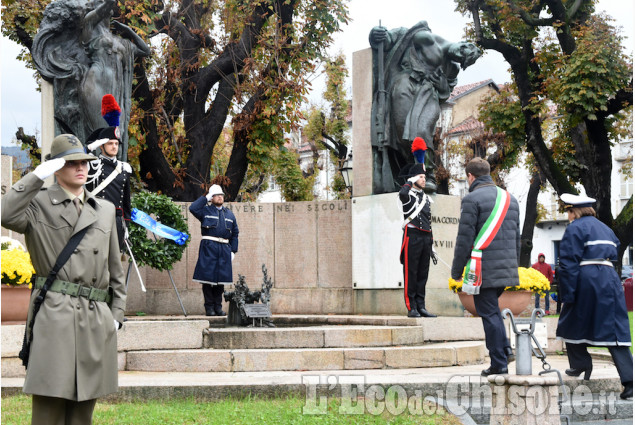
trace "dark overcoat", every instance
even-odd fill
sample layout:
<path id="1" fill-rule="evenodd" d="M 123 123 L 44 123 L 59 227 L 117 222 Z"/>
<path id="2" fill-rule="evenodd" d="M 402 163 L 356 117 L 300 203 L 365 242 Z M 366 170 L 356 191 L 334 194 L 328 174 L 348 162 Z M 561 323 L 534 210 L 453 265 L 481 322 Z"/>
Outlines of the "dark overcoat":
<path id="1" fill-rule="evenodd" d="M 594 217 L 586 216 L 575 220 L 568 226 L 560 244 L 560 255 L 558 273 L 560 296 L 563 304 L 556 332 L 557 337 L 567 342 L 606 346 L 624 345 L 629 346 L 631 342 L 629 324 L 624 295 L 619 276 L 613 267 L 608 265 L 579 265 L 583 260 L 618 260 L 619 241 L 611 229 Z"/>
<path id="2" fill-rule="evenodd" d="M 74 205 L 64 190 L 57 183 L 42 191 L 43 181 L 31 172 L 13 185 L 11 189 L 2 199 L 2 227 L 25 234 L 25 240 L 37 276 L 47 277 L 59 254 L 72 235 L 85 227 L 89 229 L 74 252 L 59 272 L 56 278 L 103 290 L 111 288 L 114 296 L 111 306 L 106 303 L 49 291 L 35 319 L 29 362 L 24 387 L 24 393 L 80 401 L 97 398 L 117 391 L 118 364 L 116 331 L 113 318 L 123 324 L 126 296 L 116 228 L 114 207 L 109 201 L 99 200 L 86 191 L 86 201 L 79 217 Z M 40 291 L 33 290 L 28 315 L 30 321 L 33 309 L 33 301 Z"/>
<path id="3" fill-rule="evenodd" d="M 518 268 L 518 261 L 520 250 L 519 208 L 517 200 L 512 195 L 509 207 L 500 229 L 488 247 L 482 252 L 482 288 L 496 288 L 519 285 Z M 470 257 L 474 242 L 478 234 L 493 210 L 496 202 L 497 189 L 490 175 L 477 177 L 470 186 L 468 195 L 462 199 L 459 227 L 455 247 L 454 257 L 451 270 L 452 279 L 459 280 Z"/>
<path id="4" fill-rule="evenodd" d="M 190 205 L 190 211 L 201 223 L 201 235 L 225 239 L 229 243 L 223 243 L 202 238 L 199 248 L 199 255 L 192 280 L 202 283 L 213 284 L 231 284 L 233 280 L 231 254 L 238 252 L 238 239 L 239 231 L 236 219 L 232 211 L 225 207 L 218 208 L 213 205 L 208 205 L 206 196 L 202 196 Z"/>

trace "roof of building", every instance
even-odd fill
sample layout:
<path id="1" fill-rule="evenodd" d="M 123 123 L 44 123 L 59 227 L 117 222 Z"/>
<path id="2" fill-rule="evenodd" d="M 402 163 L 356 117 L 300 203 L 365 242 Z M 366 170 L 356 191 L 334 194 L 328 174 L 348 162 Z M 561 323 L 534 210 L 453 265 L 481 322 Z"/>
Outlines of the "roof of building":
<path id="1" fill-rule="evenodd" d="M 448 100 L 450 102 L 457 100 L 457 99 L 466 95 L 485 86 L 491 85 L 494 90 L 499 91 L 498 85 L 491 79 L 487 79 L 482 81 L 460 86 L 455 87 L 450 96 Z"/>
<path id="2" fill-rule="evenodd" d="M 467 119 L 462 122 L 458 125 L 451 129 L 446 133 L 446 136 L 457 134 L 465 133 L 470 131 L 483 129 L 484 126 L 482 122 L 479 121 L 472 117 L 468 117 Z"/>
<path id="3" fill-rule="evenodd" d="M 309 143 L 304 143 L 298 149 L 298 151 L 299 153 L 304 152 L 317 150 L 313 144 Z"/>

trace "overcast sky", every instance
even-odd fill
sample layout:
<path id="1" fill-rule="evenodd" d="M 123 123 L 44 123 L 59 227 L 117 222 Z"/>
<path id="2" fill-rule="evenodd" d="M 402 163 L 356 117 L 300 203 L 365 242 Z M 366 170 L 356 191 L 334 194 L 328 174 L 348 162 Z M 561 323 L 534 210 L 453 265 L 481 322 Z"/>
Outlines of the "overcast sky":
<path id="1" fill-rule="evenodd" d="M 381 24 L 389 29 L 400 27 L 410 27 L 422 20 L 427 20 L 432 32 L 452 41 L 463 40 L 465 26 L 469 19 L 454 11 L 454 2 L 449 0 L 349 0 L 350 22 L 337 37 L 331 52 L 336 53 L 340 51 L 346 55 L 349 72 L 352 73 L 352 52 L 368 48 L 368 35 L 372 27 L 378 25 L 381 18 Z M 27 69 L 15 59 L 20 49 L 16 44 L 2 37 L 0 46 L 1 64 L 0 72 L 1 84 L 0 101 L 1 137 L 0 141 L 3 146 L 10 145 L 18 126 L 22 126 L 27 134 L 41 133 L 41 108 L 40 95 L 37 91 L 32 71 Z M 489 51 L 466 71 L 460 71 L 458 84 L 463 85 L 492 78 L 497 84 L 509 81 L 506 64 L 498 53 Z M 629 36 L 625 46 L 630 54 L 633 50 L 633 1 L 600 0 L 598 10 L 605 10 L 617 20 L 617 25 L 624 27 L 624 33 Z M 315 100 L 319 99 L 322 86 L 319 78 L 315 80 L 313 87 L 316 92 L 310 97 Z"/>

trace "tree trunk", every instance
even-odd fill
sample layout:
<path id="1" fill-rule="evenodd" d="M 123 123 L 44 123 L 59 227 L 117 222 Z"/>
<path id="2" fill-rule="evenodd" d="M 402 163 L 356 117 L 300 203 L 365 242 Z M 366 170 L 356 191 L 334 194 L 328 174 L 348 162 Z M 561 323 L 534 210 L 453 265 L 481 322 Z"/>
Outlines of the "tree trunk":
<path id="1" fill-rule="evenodd" d="M 633 242 L 633 196 L 631 196 L 628 202 L 615 220 L 612 228 L 620 242 L 620 245 L 618 255 L 618 260 L 620 264 L 625 251 Z"/>
<path id="2" fill-rule="evenodd" d="M 531 254 L 533 246 L 533 238 L 535 226 L 538 217 L 537 210 L 537 199 L 542 185 L 544 184 L 545 180 L 540 170 L 536 170 L 533 174 L 527 196 L 526 211 L 521 236 L 521 249 L 519 262 L 519 266 L 524 267 L 531 267 Z"/>
<path id="3" fill-rule="evenodd" d="M 588 163 L 590 166 L 588 171 L 591 175 L 593 180 L 589 186 L 585 185 L 586 193 L 596 199 L 596 210 L 597 218 L 608 226 L 613 227 L 613 218 L 611 206 L 611 181 L 612 161 L 611 146 L 605 126 L 605 120 L 602 118 L 595 120 L 584 119 L 587 129 L 593 152 L 593 161 Z"/>
<path id="4" fill-rule="evenodd" d="M 172 196 L 175 189 L 175 185 L 176 181 L 175 176 L 169 164 L 165 158 L 158 143 L 158 133 L 155 119 L 151 111 L 153 110 L 153 99 L 152 95 L 144 67 L 135 63 L 135 78 L 138 82 L 134 90 L 135 97 L 139 102 L 140 109 L 146 112 L 141 121 L 141 128 L 145 136 L 145 147 L 139 156 L 141 178 L 147 185 L 148 190 L 156 192 L 160 190 L 168 196 Z"/>

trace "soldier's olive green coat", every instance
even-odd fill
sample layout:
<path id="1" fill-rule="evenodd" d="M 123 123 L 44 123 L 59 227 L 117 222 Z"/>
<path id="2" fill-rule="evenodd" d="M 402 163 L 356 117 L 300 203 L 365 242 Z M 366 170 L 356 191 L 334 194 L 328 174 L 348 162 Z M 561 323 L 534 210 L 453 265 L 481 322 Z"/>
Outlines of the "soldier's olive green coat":
<path id="1" fill-rule="evenodd" d="M 116 228 L 114 206 L 107 201 L 96 199 L 86 190 L 86 201 L 78 219 L 75 207 L 63 189 L 57 183 L 42 191 L 43 181 L 31 173 L 13 185 L 11 189 L 2 199 L 2 227 L 25 234 L 26 244 L 38 276 L 46 277 L 56 261 L 57 257 L 73 234 L 85 227 L 90 227 L 78 246 L 56 278 L 104 290 L 110 286 L 114 292 L 112 305 L 49 291 L 35 321 L 29 362 L 24 387 L 24 393 L 82 401 L 96 398 L 117 391 L 117 339 L 113 318 L 122 323 L 125 306 L 125 289 Z M 40 291 L 35 289 L 31 297 L 29 321 L 33 310 L 33 301 Z"/>

